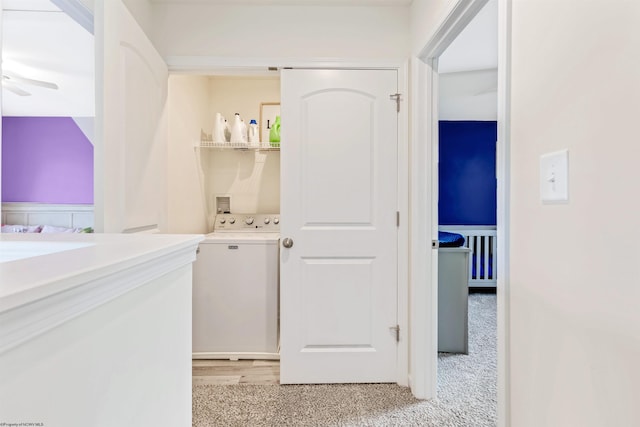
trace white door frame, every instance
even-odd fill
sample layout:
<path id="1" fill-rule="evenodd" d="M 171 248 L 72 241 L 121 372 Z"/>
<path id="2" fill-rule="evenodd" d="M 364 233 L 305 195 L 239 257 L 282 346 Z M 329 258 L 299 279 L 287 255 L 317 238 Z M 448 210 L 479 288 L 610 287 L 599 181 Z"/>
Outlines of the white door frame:
<path id="1" fill-rule="evenodd" d="M 499 0 L 498 23 L 498 118 L 497 167 L 496 171 L 497 183 L 497 244 L 500 249 L 497 255 L 498 268 L 497 295 L 497 331 L 498 381 L 497 385 L 498 399 L 498 427 L 507 427 L 511 426 L 510 401 L 511 392 L 510 385 L 510 335 L 510 200 L 510 150 L 511 142 L 510 135 L 511 125 L 510 121 L 511 77 L 511 20 L 512 0 Z"/>
<path id="2" fill-rule="evenodd" d="M 413 112 L 411 147 L 412 152 L 411 213 L 413 219 L 411 246 L 411 317 L 410 322 L 412 329 L 411 370 L 412 374 L 411 383 L 414 395 L 420 398 L 435 398 L 437 390 L 437 264 L 437 255 L 432 253 L 431 240 L 437 238 L 438 168 L 438 84 L 437 59 L 487 2 L 487 0 L 456 0 L 449 9 L 448 13 L 419 54 L 412 62 Z M 509 116 L 510 74 L 511 0 L 499 0 L 498 122 L 497 167 L 498 192 L 497 198 L 498 260 L 498 385 L 498 426 L 509 426 L 509 268 L 508 263 L 509 239 Z"/>
<path id="3" fill-rule="evenodd" d="M 400 224 L 398 230 L 398 271 L 397 275 L 398 287 L 397 313 L 400 330 L 400 339 L 397 355 L 397 384 L 404 386 L 409 385 L 409 274 L 409 212 L 409 148 L 408 137 L 409 109 L 406 101 L 409 89 L 408 61 L 404 59 L 357 60 L 349 59 L 334 59 L 330 60 L 309 58 L 302 59 L 280 58 L 237 58 L 194 56 L 170 56 L 165 58 L 170 74 L 243 75 L 266 75 L 269 67 L 315 68 L 362 69 L 392 69 L 398 71 L 398 89 L 401 94 L 401 106 L 398 118 L 398 197 L 396 209 L 400 214 Z"/>

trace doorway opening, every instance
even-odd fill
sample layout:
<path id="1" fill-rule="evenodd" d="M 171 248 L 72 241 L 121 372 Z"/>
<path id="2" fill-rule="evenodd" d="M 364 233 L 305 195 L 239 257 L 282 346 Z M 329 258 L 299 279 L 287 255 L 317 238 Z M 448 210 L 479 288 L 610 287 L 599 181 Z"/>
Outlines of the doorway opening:
<path id="1" fill-rule="evenodd" d="M 440 399 L 452 399 L 462 405 L 475 408 L 474 417 L 479 424 L 496 424 L 497 368 L 496 285 L 497 281 L 496 160 L 497 120 L 497 65 L 498 60 L 497 25 L 497 0 L 490 0 L 438 58 L 438 122 L 437 155 L 438 167 L 438 347 L 438 395 Z"/>
<path id="2" fill-rule="evenodd" d="M 413 127 L 414 141 L 412 149 L 416 156 L 413 163 L 417 171 L 428 171 L 424 173 L 415 172 L 415 188 L 434 195 L 438 195 L 438 120 L 439 59 L 444 52 L 488 2 L 484 0 L 458 0 L 451 8 L 449 13 L 424 46 L 413 68 L 417 98 L 415 102 L 416 114 L 424 120 Z M 508 418 L 508 303 L 506 299 L 508 264 L 508 133 L 508 71 L 509 21 L 508 10 L 511 3 L 507 0 L 498 0 L 498 18 L 496 26 L 498 30 L 497 101 L 497 133 L 496 166 L 497 186 L 496 239 L 498 250 L 496 258 L 497 294 L 497 366 L 498 424 L 502 425 Z M 412 303 L 412 325 L 417 325 L 413 337 L 415 344 L 411 356 L 419 361 L 412 370 L 416 375 L 412 387 L 417 397 L 429 398 L 437 396 L 438 379 L 437 372 L 438 255 L 437 246 L 438 220 L 438 197 L 433 197 L 422 204 L 414 192 L 412 214 L 426 219 L 427 227 L 415 230 L 411 233 L 419 238 L 412 246 L 412 259 L 431 259 L 425 266 L 412 266 L 413 285 L 412 290 L 416 298 Z M 426 315 L 422 313 L 426 301 L 430 310 Z"/>
<path id="3" fill-rule="evenodd" d="M 94 87 L 94 41 L 92 16 L 54 2 L 14 2 L 4 1 L 0 15 L 2 27 L 1 41 L 2 71 L 1 123 L 2 137 L 0 144 L 0 169 L 4 178 L 2 185 L 2 203 L 0 207 L 2 224 L 11 224 L 3 232 L 42 232 L 82 230 L 89 231 L 94 227 L 93 213 L 94 193 L 94 132 L 95 110 Z"/>

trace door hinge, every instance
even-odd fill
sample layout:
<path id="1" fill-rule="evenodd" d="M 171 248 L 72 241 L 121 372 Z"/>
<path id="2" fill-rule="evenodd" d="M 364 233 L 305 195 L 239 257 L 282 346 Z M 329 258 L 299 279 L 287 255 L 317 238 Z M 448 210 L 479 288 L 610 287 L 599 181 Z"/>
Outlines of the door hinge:
<path id="1" fill-rule="evenodd" d="M 400 227 L 400 213 L 401 212 L 397 211 L 396 220 L 398 221 L 396 221 L 397 223 L 397 227 Z"/>
<path id="2" fill-rule="evenodd" d="M 391 100 L 395 100 L 397 105 L 397 111 L 399 114 L 400 110 L 401 94 L 399 93 L 394 93 L 396 94 L 391 94 L 390 97 Z"/>
<path id="3" fill-rule="evenodd" d="M 388 328 L 393 331 L 395 334 L 396 342 L 399 342 L 400 340 L 400 329 L 399 325 L 396 325 Z"/>

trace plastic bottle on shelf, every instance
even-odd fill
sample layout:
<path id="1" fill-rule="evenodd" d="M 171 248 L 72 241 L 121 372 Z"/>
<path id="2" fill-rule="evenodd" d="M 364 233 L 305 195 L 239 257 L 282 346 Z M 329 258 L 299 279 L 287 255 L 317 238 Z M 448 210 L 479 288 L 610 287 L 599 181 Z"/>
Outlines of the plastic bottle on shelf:
<path id="1" fill-rule="evenodd" d="M 224 141 L 225 143 L 229 143 L 231 138 L 231 127 L 229 123 L 225 118 L 224 120 Z"/>
<path id="2" fill-rule="evenodd" d="M 248 131 L 247 126 L 243 119 L 241 119 L 242 138 L 244 143 L 246 144 L 248 141 Z"/>
<path id="3" fill-rule="evenodd" d="M 247 126 L 243 126 L 243 122 L 238 112 L 235 115 L 234 122 L 231 129 L 231 134 L 230 143 L 233 145 L 246 145 L 246 132 L 243 138 L 243 130 Z"/>
<path id="4" fill-rule="evenodd" d="M 251 144 L 259 144 L 259 131 L 257 122 L 255 119 L 251 119 L 249 126 L 248 137 L 248 142 Z"/>
<path id="5" fill-rule="evenodd" d="M 220 113 L 216 113 L 212 135 L 212 139 L 214 143 L 221 144 L 225 143 L 226 141 L 225 133 L 226 121 Z"/>
<path id="6" fill-rule="evenodd" d="M 277 115 L 274 122 L 271 127 L 269 135 L 269 140 L 271 147 L 280 147 L 280 129 L 281 125 L 280 121 L 280 117 L 281 116 Z"/>

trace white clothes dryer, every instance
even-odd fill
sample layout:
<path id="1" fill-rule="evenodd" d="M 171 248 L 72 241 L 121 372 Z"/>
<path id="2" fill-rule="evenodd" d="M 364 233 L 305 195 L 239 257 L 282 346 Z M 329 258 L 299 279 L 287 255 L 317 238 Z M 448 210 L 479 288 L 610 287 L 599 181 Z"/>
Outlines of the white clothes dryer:
<path id="1" fill-rule="evenodd" d="M 214 231 L 206 236 L 200 244 L 197 259 L 193 266 L 193 359 L 279 359 L 278 317 L 279 281 L 279 216 L 275 214 L 240 215 L 236 214 L 218 214 L 215 219 Z"/>

